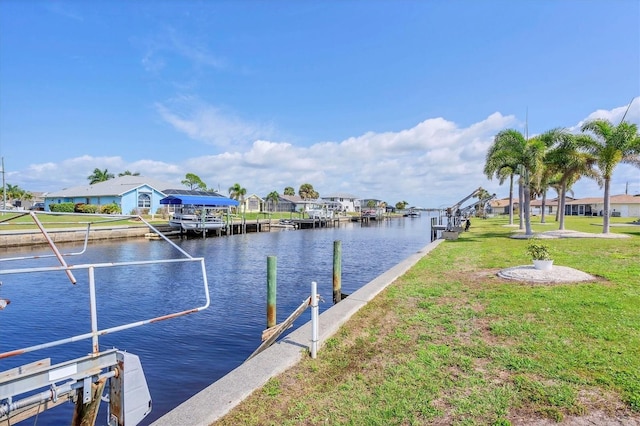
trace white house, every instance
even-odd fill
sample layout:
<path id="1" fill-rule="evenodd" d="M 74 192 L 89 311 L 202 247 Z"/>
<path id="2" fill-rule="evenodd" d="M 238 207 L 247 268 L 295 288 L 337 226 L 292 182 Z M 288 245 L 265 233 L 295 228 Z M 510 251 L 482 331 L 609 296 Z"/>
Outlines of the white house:
<path id="1" fill-rule="evenodd" d="M 621 194 L 610 196 L 610 217 L 633 217 L 640 218 L 640 194 L 634 195 Z M 591 197 L 573 200 L 565 202 L 565 215 L 590 216 L 602 216 L 604 208 L 604 197 Z"/>
<path id="2" fill-rule="evenodd" d="M 326 196 L 320 198 L 329 203 L 335 204 L 336 208 L 333 209 L 344 212 L 355 212 L 360 210 L 360 201 L 359 197 L 351 194 L 345 193 L 336 193 Z"/>

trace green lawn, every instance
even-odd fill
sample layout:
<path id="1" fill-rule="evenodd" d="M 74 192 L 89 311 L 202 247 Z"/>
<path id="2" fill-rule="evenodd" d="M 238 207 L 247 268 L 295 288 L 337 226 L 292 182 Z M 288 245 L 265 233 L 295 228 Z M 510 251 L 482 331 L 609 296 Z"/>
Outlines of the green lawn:
<path id="1" fill-rule="evenodd" d="M 322 346 L 317 359 L 305 358 L 300 364 L 272 380 L 217 423 L 221 425 L 253 424 L 258 425 L 338 424 L 369 425 L 409 424 L 504 425 L 541 420 L 560 421 L 568 416 L 588 416 L 597 413 L 621 415 L 640 420 L 640 226 L 612 226 L 611 232 L 631 235 L 627 239 L 548 239 L 556 265 L 570 266 L 598 277 L 595 282 L 560 284 L 531 284 L 501 279 L 495 274 L 503 268 L 531 263 L 525 252 L 527 240 L 507 238 L 515 230 L 502 218 L 474 221 L 470 231 L 463 233 L 457 241 L 445 241 L 358 313 Z M 567 218 L 566 229 L 600 234 L 602 218 Z M 538 225 L 539 218 L 533 218 L 535 232 L 558 229 L 552 217 L 547 225 Z M 630 219 L 612 219 L 618 225 Z"/>

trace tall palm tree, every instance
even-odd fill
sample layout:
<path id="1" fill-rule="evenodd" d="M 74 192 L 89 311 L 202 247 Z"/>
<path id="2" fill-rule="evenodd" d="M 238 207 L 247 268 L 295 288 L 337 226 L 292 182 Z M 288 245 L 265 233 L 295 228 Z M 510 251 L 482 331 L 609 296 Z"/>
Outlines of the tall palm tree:
<path id="1" fill-rule="evenodd" d="M 597 158 L 597 165 L 604 182 L 603 233 L 609 233 L 610 187 L 611 178 L 616 167 L 619 163 L 629 163 L 640 167 L 640 136 L 636 125 L 624 121 L 616 126 L 606 119 L 596 119 L 585 123 L 580 130 L 584 132 L 589 132 L 594 135 L 589 139 L 587 150 Z"/>
<path id="2" fill-rule="evenodd" d="M 303 199 L 317 199 L 319 196 L 319 192 L 315 191 L 312 185 L 308 183 L 306 183 L 301 185 L 298 192 L 299 196 Z"/>
<path id="3" fill-rule="evenodd" d="M 266 199 L 271 208 L 271 212 L 275 211 L 274 207 L 277 206 L 280 197 L 277 191 L 272 191 L 267 195 Z"/>
<path id="4" fill-rule="evenodd" d="M 229 187 L 228 191 L 230 196 L 230 198 L 237 200 L 244 208 L 244 196 L 246 195 L 247 191 L 246 189 L 242 187 L 239 183 L 235 183 L 233 186 Z"/>
<path id="5" fill-rule="evenodd" d="M 538 138 L 526 139 L 519 131 L 512 129 L 508 129 L 500 132 L 495 136 L 493 145 L 490 149 L 487 155 L 487 162 L 485 165 L 485 174 L 489 177 L 493 176 L 496 172 L 505 167 L 510 167 L 514 170 L 518 171 L 521 177 L 521 185 L 524 203 L 520 204 L 525 224 L 525 232 L 527 236 L 532 235 L 530 216 L 531 185 L 532 177 L 536 175 L 542 166 L 546 146 L 544 142 Z"/>
<path id="6" fill-rule="evenodd" d="M 494 142 L 487 153 L 485 162 L 484 173 L 490 180 L 495 176 L 499 179 L 501 186 L 505 181 L 508 176 L 509 179 L 509 224 L 513 226 L 513 200 L 514 180 L 520 168 L 514 161 L 513 158 L 508 157 L 504 154 L 511 149 L 510 144 L 517 140 L 517 137 L 510 137 L 511 133 L 517 131 L 503 131 L 498 133 L 494 138 Z M 520 215 L 522 219 L 523 203 L 522 191 L 519 191 L 519 203 Z M 521 183 L 519 179 L 519 189 L 521 189 Z M 521 229 L 523 224 L 521 219 Z"/>
<path id="7" fill-rule="evenodd" d="M 95 168 L 92 174 L 87 177 L 87 178 L 90 182 L 91 185 L 97 183 L 106 181 L 115 177 L 113 173 L 109 173 L 107 169 L 101 170 L 99 168 Z"/>
<path id="8" fill-rule="evenodd" d="M 548 168 L 555 173 L 552 178 L 557 185 L 558 189 L 558 221 L 560 230 L 564 230 L 564 222 L 566 199 L 567 192 L 571 190 L 572 185 L 584 176 L 595 179 L 599 183 L 599 175 L 593 168 L 596 161 L 595 157 L 591 154 L 584 151 L 588 145 L 588 139 L 581 135 L 574 135 L 565 130 L 559 130 L 556 136 L 556 143 L 552 149 L 547 153 L 545 160 Z"/>
<path id="9" fill-rule="evenodd" d="M 295 194 L 295 189 L 292 187 L 288 186 L 284 188 L 284 190 L 283 194 L 287 196 L 294 196 Z"/>
<path id="10" fill-rule="evenodd" d="M 542 165 L 538 168 L 535 176 L 532 180 L 532 190 L 536 195 L 542 197 L 541 208 L 541 223 L 546 223 L 546 198 L 548 189 L 553 178 L 557 176 L 558 171 L 563 169 L 563 163 L 551 161 L 552 148 L 560 145 L 571 136 L 565 129 L 559 128 L 555 128 L 538 135 L 536 138 L 542 141 L 545 145 L 545 157 Z"/>

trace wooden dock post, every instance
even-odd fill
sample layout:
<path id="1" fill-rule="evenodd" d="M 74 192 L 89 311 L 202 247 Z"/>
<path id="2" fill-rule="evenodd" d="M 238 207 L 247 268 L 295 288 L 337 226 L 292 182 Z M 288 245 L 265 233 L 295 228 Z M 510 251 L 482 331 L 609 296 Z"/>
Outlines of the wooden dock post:
<path id="1" fill-rule="evenodd" d="M 85 404 L 83 401 L 83 388 L 78 389 L 76 397 L 76 404 L 71 424 L 73 426 L 94 426 L 100 404 L 102 392 L 107 379 L 103 378 L 94 383 L 89 383 L 90 388 L 89 392 L 91 396 L 91 401 Z"/>
<path id="2" fill-rule="evenodd" d="M 333 299 L 334 305 L 342 300 L 341 285 L 341 241 L 339 240 L 334 241 L 333 262 Z"/>
<path id="3" fill-rule="evenodd" d="M 268 256 L 267 259 L 267 329 L 276 325 L 276 297 L 277 283 L 276 278 L 277 264 L 277 260 L 276 256 Z"/>

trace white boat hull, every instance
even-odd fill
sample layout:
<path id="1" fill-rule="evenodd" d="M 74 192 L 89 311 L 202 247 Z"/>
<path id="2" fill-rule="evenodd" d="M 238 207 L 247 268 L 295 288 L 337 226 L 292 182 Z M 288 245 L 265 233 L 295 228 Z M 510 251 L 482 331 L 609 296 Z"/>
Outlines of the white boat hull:
<path id="1" fill-rule="evenodd" d="M 187 214 L 185 215 L 177 214 L 172 218 L 170 219 L 169 224 L 172 228 L 184 231 L 191 231 L 214 230 L 225 228 L 225 223 L 222 219 L 215 217 L 210 217 L 210 216 L 203 218 L 196 215 Z"/>

